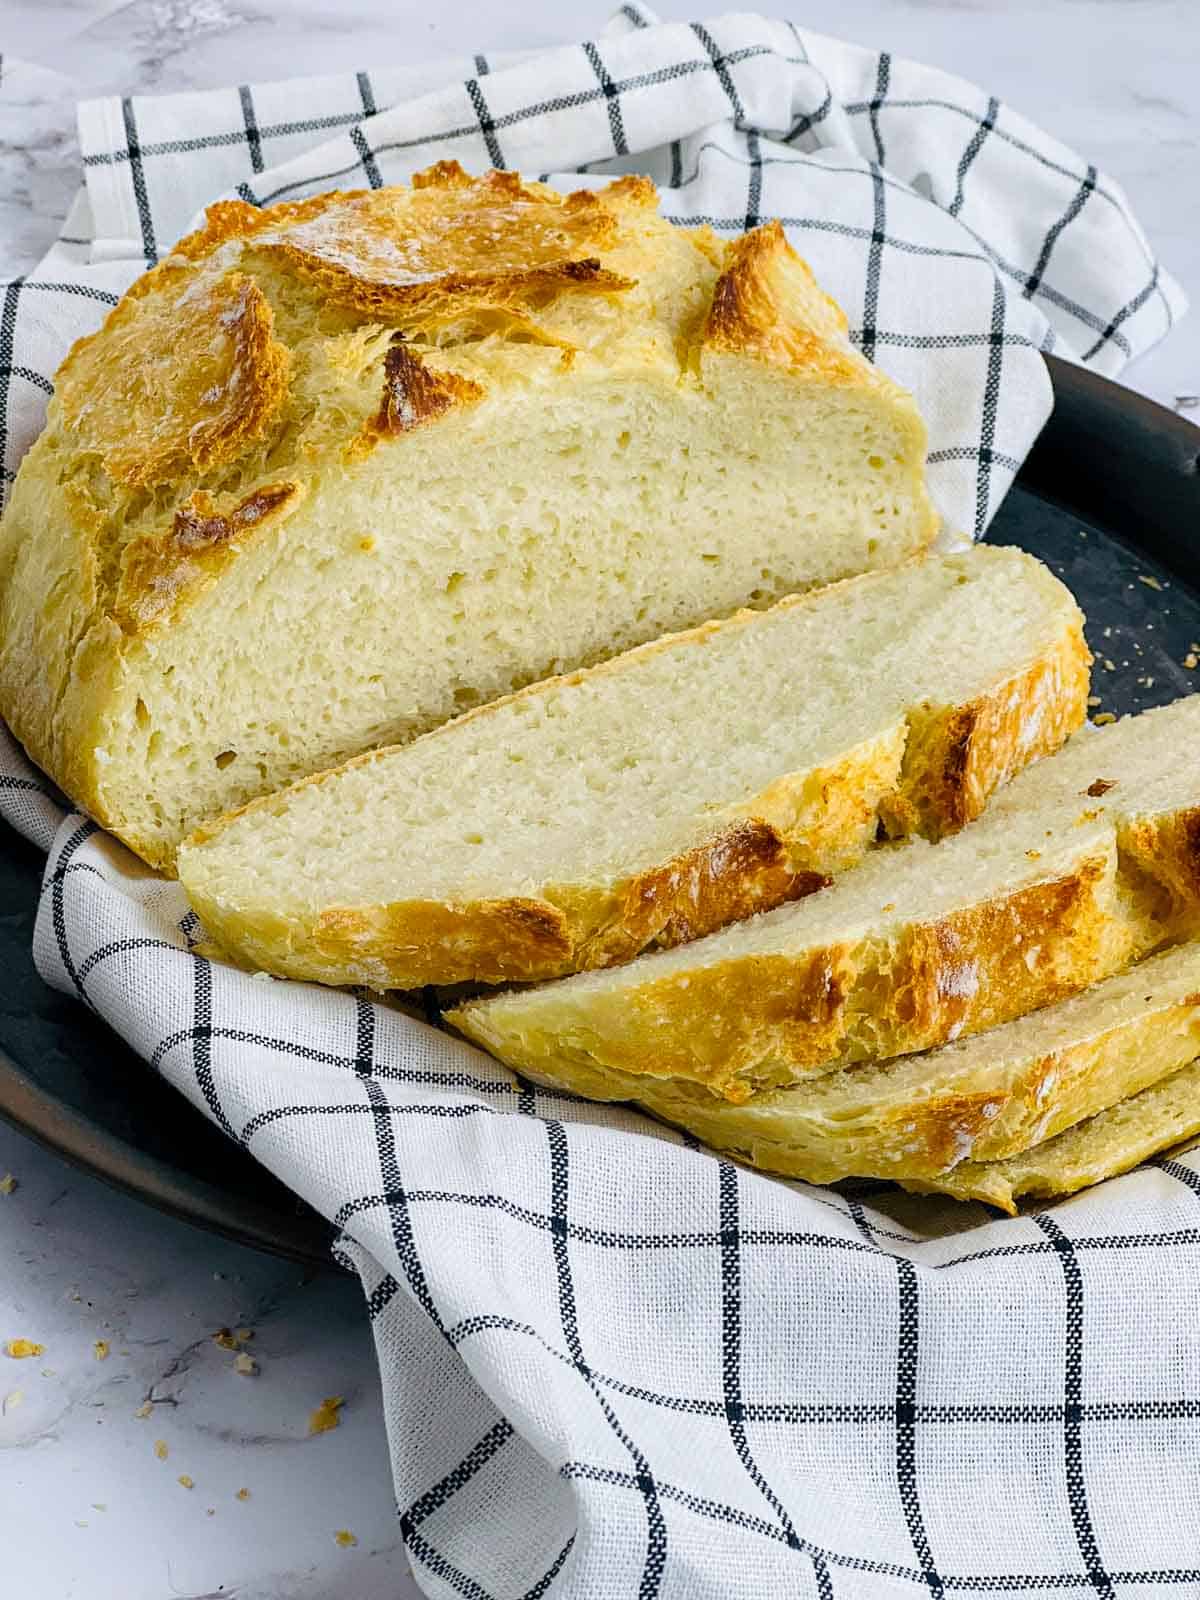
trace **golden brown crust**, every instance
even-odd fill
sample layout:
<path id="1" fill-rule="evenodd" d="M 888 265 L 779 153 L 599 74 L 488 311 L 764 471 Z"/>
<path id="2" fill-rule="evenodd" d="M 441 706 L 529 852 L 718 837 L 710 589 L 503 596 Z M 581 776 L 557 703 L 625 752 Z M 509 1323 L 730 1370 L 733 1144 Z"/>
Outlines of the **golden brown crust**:
<path id="1" fill-rule="evenodd" d="M 1062 1172 L 1063 1162 L 1051 1143 L 1064 1129 L 1076 1128 L 1092 1150 L 1097 1142 L 1084 1121 L 1121 1103 L 1117 1118 L 1135 1129 L 1146 1122 L 1131 1099 L 1151 1085 L 1164 1084 L 1200 1052 L 1200 1005 L 1195 994 L 1176 999 L 1178 987 L 1200 965 L 1200 949 L 1193 943 L 1164 954 L 1126 978 L 990 1034 L 975 1046 L 950 1046 L 909 1061 L 898 1060 L 845 1071 L 811 1085 L 761 1093 L 737 1104 L 722 1102 L 692 1085 L 650 1080 L 579 1062 L 569 1054 L 544 1064 L 536 1078 L 599 1099 L 629 1099 L 762 1170 L 822 1183 L 854 1177 L 895 1178 L 912 1188 L 983 1197 L 1007 1206 L 1036 1173 Z"/>
<path id="2" fill-rule="evenodd" d="M 704 332 L 704 343 L 715 350 L 751 355 L 796 369 L 832 385 L 860 382 L 865 364 L 844 343 L 845 317 L 836 304 L 817 289 L 808 265 L 790 246 L 779 222 L 772 220 L 729 245 L 724 270 L 716 285 Z M 814 301 L 825 326 L 813 326 Z"/>
<path id="3" fill-rule="evenodd" d="M 452 409 L 477 403 L 485 396 L 482 386 L 451 372 L 431 371 L 416 353 L 405 344 L 402 336 L 394 336 L 384 360 L 383 394 L 378 411 L 365 423 L 359 438 L 351 443 L 347 452 L 353 457 L 362 456 L 377 440 L 397 437 L 444 415 Z"/>
<path id="4" fill-rule="evenodd" d="M 632 287 L 631 279 L 603 268 L 595 252 L 615 244 L 620 229 L 614 204 L 588 190 L 565 200 L 548 189 L 528 187 L 516 172 L 492 172 L 470 179 L 456 163 L 440 163 L 415 181 L 411 190 L 370 191 L 351 196 L 329 195 L 322 209 L 285 217 L 283 228 L 255 227 L 250 247 L 284 264 L 293 275 L 312 284 L 326 301 L 384 321 L 437 318 L 472 304 L 515 308 L 543 302 L 565 292 L 620 293 Z"/>
<path id="5" fill-rule="evenodd" d="M 900 792 L 883 806 L 884 822 L 893 838 L 917 831 L 935 839 L 957 830 L 982 814 L 991 795 L 1028 762 L 1057 750 L 1085 720 L 1091 658 L 1079 620 L 1063 632 L 1056 648 L 1029 664 L 1023 672 L 996 685 L 987 695 L 960 707 L 919 708 L 911 714 Z"/>
<path id="6" fill-rule="evenodd" d="M 305 493 L 297 482 L 285 482 L 260 486 L 226 509 L 219 510 L 211 495 L 199 490 L 176 512 L 169 533 L 137 540 L 126 547 L 113 616 L 126 633 L 137 633 L 162 622 L 176 609 L 183 597 L 217 575 L 239 539 L 264 528 L 295 509 Z"/>
<path id="7" fill-rule="evenodd" d="M 639 873 L 614 889 L 609 917 L 598 927 L 584 930 L 572 957 L 575 971 L 619 964 L 650 948 L 668 948 L 691 940 L 755 913 L 813 893 L 833 881 L 826 874 L 793 866 L 785 839 L 776 828 L 758 819 L 746 819 L 735 823 L 673 859 Z"/>
<path id="8" fill-rule="evenodd" d="M 891 938 L 875 935 L 792 954 L 764 954 L 713 962 L 644 982 L 612 998 L 611 1006 L 564 1010 L 562 1026 L 580 1054 L 609 1070 L 696 1082 L 728 1100 L 744 1101 L 757 1081 L 784 1082 L 867 1059 L 916 1052 L 990 1027 L 1073 993 L 1103 975 L 1102 949 L 1109 862 L 1086 858 L 1074 872 L 970 907 L 937 922 L 909 924 Z M 522 1025 L 519 1034 L 497 1033 L 485 1007 L 466 1006 L 452 1020 L 516 1069 L 548 1067 L 558 1042 Z"/>
<path id="9" fill-rule="evenodd" d="M 76 343 L 55 380 L 64 420 L 78 431 L 81 450 L 96 453 L 110 477 L 131 489 L 167 482 L 187 471 L 200 473 L 231 462 L 264 433 L 281 406 L 286 391 L 288 353 L 272 336 L 273 314 L 265 296 L 252 278 L 235 273 L 198 286 L 190 295 L 127 298 L 117 306 L 99 332 Z"/>

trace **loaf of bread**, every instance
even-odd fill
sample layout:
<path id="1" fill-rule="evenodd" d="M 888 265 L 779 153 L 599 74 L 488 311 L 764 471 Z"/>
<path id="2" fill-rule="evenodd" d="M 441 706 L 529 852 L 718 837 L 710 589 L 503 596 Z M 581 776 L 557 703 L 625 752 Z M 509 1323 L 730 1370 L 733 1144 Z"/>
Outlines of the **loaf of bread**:
<path id="1" fill-rule="evenodd" d="M 1034 764 L 998 793 L 981 819 L 936 845 L 917 839 L 876 850 L 827 889 L 674 950 L 645 954 L 628 965 L 467 1002 L 448 1014 L 454 1025 L 511 1067 L 571 1084 L 592 1068 L 692 1082 L 730 1100 L 852 1064 L 925 1050 L 1046 1006 L 1115 972 L 1167 942 L 1200 936 L 1200 767 L 1174 753 L 1194 751 L 1200 738 L 1200 695 L 1099 730 L 1080 730 L 1062 751 Z"/>
<path id="2" fill-rule="evenodd" d="M 1200 1063 L 1198 1059 L 1169 1076 L 1057 1136 L 1006 1160 L 989 1163 L 966 1161 L 932 1184 L 905 1180 L 904 1187 L 920 1192 L 942 1191 L 963 1199 L 982 1199 L 1014 1215 L 1019 1197 L 1051 1198 L 1072 1193 L 1128 1171 L 1162 1153 L 1194 1140 L 1200 1133 Z"/>
<path id="3" fill-rule="evenodd" d="M 367 749 L 405 740 L 540 677 L 592 663 L 668 631 L 862 571 L 893 566 L 927 547 L 937 522 L 924 486 L 925 430 L 910 397 L 851 348 L 844 320 L 773 222 L 727 244 L 659 218 L 653 185 L 634 176 L 565 197 L 507 171 L 474 178 L 444 162 L 399 188 L 332 194 L 262 210 L 228 201 L 129 291 L 96 334 L 77 343 L 58 373 L 45 432 L 21 466 L 0 535 L 0 712 L 34 758 L 77 801 L 154 865 L 171 870 L 178 842 L 201 821 Z"/>
<path id="4" fill-rule="evenodd" d="M 820 887 L 873 844 L 879 825 L 938 837 L 976 816 L 996 786 L 1074 731 L 1085 719 L 1088 656 L 1074 599 L 1044 566 L 1020 551 L 982 547 L 855 579 L 636 649 L 598 668 L 535 686 L 471 713 L 407 745 L 368 755 L 202 828 L 179 850 L 179 877 L 211 936 L 242 963 L 286 976 L 383 988 L 546 977 L 626 961 L 645 947 L 675 945 Z"/>
<path id="5" fill-rule="evenodd" d="M 923 1054 L 851 1067 L 802 1084 L 757 1093 L 741 1105 L 728 1104 L 695 1084 L 663 1081 L 570 1062 L 530 1076 L 600 1100 L 635 1100 L 644 1108 L 762 1170 L 825 1183 L 852 1176 L 895 1179 L 962 1195 L 1001 1195 L 996 1173 L 1009 1159 L 1159 1081 L 1200 1056 L 1200 943 L 1193 941 L 1164 952 L 1075 996 L 971 1038 Z"/>

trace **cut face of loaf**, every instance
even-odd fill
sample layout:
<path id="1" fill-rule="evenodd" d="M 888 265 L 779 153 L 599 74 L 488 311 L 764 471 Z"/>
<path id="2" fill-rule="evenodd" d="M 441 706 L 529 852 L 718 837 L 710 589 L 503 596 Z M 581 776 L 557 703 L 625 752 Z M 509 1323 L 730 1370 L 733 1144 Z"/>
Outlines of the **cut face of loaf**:
<path id="1" fill-rule="evenodd" d="M 548 977 L 628 960 L 648 945 L 671 946 L 819 887 L 873 844 L 881 815 L 892 830 L 943 834 L 979 813 L 994 788 L 1034 757 L 1056 748 L 1084 719 L 1088 660 L 1078 608 L 1044 566 L 1019 551 L 981 547 L 854 580 L 637 649 L 592 671 L 538 685 L 451 723 L 408 746 L 374 753 L 201 829 L 179 852 L 180 879 L 211 936 L 244 963 L 290 977 L 381 988 Z"/>
<path id="2" fill-rule="evenodd" d="M 761 1091 L 739 1106 L 720 1101 L 694 1084 L 649 1079 L 565 1060 L 535 1077 L 598 1100 L 630 1100 L 695 1134 L 707 1144 L 769 1172 L 825 1183 L 853 1176 L 895 1179 L 964 1196 L 979 1194 L 1003 1204 L 999 1170 L 1020 1166 L 1020 1153 L 1176 1072 L 1200 1054 L 1200 944 L 1192 942 L 1160 954 L 1065 1001 L 929 1053 L 853 1067 L 787 1088 Z"/>
<path id="3" fill-rule="evenodd" d="M 467 1003 L 449 1015 L 456 1026 L 513 1068 L 549 1074 L 594 1067 L 690 1081 L 738 1102 L 760 1088 L 821 1074 L 855 1062 L 924 1050 L 1046 1006 L 1119 970 L 1164 943 L 1200 934 L 1200 696 L 1095 731 L 1082 729 L 1061 752 L 1033 765 L 997 794 L 982 818 L 936 846 L 920 840 L 880 848 L 826 890 L 672 951 L 644 955 L 625 967 Z"/>
<path id="4" fill-rule="evenodd" d="M 919 1192 L 943 1191 L 962 1199 L 981 1199 L 1015 1215 L 1017 1200 L 1023 1197 L 1050 1198 L 1070 1194 L 1135 1168 L 1160 1153 L 1195 1139 L 1200 1132 L 1200 1060 L 1195 1060 L 1181 1070 L 1040 1145 L 1008 1159 L 990 1163 L 966 1162 L 933 1183 L 905 1182 L 904 1186 Z"/>
<path id="5" fill-rule="evenodd" d="M 178 842 L 201 821 L 367 749 L 408 739 L 533 680 L 592 663 L 669 631 L 862 571 L 894 566 L 928 546 L 936 520 L 924 486 L 925 431 L 911 399 L 851 348 L 843 318 L 773 223 L 728 245 L 661 220 L 649 181 L 631 177 L 568 197 L 504 171 L 473 178 L 446 162 L 399 188 L 327 196 L 261 210 L 229 201 L 131 289 L 98 333 L 76 345 L 57 375 L 45 433 L 21 466 L 0 536 L 0 711 L 34 758 L 80 803 L 154 865 L 171 869 Z"/>

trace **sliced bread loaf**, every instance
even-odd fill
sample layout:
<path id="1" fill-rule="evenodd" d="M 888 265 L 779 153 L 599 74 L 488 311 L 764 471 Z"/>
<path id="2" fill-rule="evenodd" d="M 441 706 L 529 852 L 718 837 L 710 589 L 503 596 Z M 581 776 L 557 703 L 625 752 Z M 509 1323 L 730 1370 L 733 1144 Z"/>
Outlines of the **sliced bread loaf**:
<path id="1" fill-rule="evenodd" d="M 784 1089 L 759 1091 L 742 1105 L 724 1103 L 696 1084 L 663 1081 L 591 1066 L 565 1057 L 531 1076 L 595 1099 L 631 1101 L 763 1170 L 821 1183 L 854 1176 L 920 1180 L 929 1187 L 964 1194 L 977 1193 L 993 1166 L 1166 1077 L 1200 1055 L 1200 943 L 1191 942 L 1162 953 L 1071 998 L 973 1037 L 924 1054 L 859 1065 Z"/>
<path id="2" fill-rule="evenodd" d="M 1014 1215 L 1020 1197 L 1050 1198 L 1070 1194 L 1135 1168 L 1160 1153 L 1200 1136 L 1200 1062 L 1198 1058 L 1179 1071 L 1037 1146 L 1008 1159 L 990 1163 L 967 1161 L 932 1184 L 906 1181 L 904 1186 L 919 1192 L 942 1191 L 963 1199 L 984 1200 Z"/>
<path id="3" fill-rule="evenodd" d="M 1055 748 L 1084 720 L 1088 658 L 1075 601 L 1045 567 L 1020 551 L 983 547 L 856 579 L 642 647 L 593 670 L 541 684 L 465 716 L 411 744 L 366 756 L 202 828 L 179 851 L 179 877 L 207 929 L 226 950 L 253 966 L 288 976 L 380 988 L 544 977 L 626 961 L 647 946 L 671 946 L 815 889 L 864 854 L 882 821 L 895 833 L 913 828 L 936 837 L 978 814 L 994 788 L 1034 757 Z"/>
<path id="4" fill-rule="evenodd" d="M 411 738 L 479 703 L 705 619 L 912 556 L 930 543 L 937 521 L 924 485 L 925 430 L 911 398 L 851 347 L 843 318 L 773 222 L 729 244 L 659 218 L 653 184 L 631 175 L 566 197 L 508 171 L 470 177 L 452 161 L 416 175 L 411 186 L 325 195 L 263 209 L 226 201 L 129 291 L 96 334 L 77 343 L 57 375 L 45 433 L 22 463 L 0 533 L 0 712 L 37 762 L 79 803 L 155 865 L 171 869 L 177 843 L 202 820 L 367 749 Z"/>
<path id="5" fill-rule="evenodd" d="M 981 819 L 937 845 L 917 839 L 879 849 L 825 890 L 672 951 L 649 953 L 627 966 L 468 1002 L 448 1015 L 460 1030 L 517 1070 L 554 1074 L 579 1066 L 693 1081 L 730 1100 L 852 1063 L 923 1050 L 1022 1015 L 1108 976 L 1167 941 L 1200 934 L 1200 695 L 1096 731 L 1082 729 L 1061 752 L 1033 765 L 997 794 Z"/>

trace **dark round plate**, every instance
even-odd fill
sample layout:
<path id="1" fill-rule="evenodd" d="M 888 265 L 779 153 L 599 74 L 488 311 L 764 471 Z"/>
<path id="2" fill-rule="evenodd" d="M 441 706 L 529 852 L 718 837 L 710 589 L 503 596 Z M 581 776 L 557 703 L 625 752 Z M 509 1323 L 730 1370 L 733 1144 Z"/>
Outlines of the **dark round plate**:
<path id="1" fill-rule="evenodd" d="M 990 541 L 1020 545 L 1048 562 L 1075 592 L 1088 617 L 1088 637 L 1096 658 L 1094 689 L 1105 709 L 1121 714 L 1172 700 L 1200 685 L 1200 673 L 1182 664 L 1200 638 L 1200 430 L 1171 413 L 1093 374 L 1051 359 L 1056 411 L 990 529 Z M 328 1266 L 331 1227 L 203 1118 L 83 1006 L 46 988 L 31 965 L 31 936 L 42 863 L 39 853 L 6 828 L 0 828 L 0 1000 L 0 1114 L 78 1165 L 168 1212 L 240 1241 L 312 1264 Z"/>

